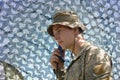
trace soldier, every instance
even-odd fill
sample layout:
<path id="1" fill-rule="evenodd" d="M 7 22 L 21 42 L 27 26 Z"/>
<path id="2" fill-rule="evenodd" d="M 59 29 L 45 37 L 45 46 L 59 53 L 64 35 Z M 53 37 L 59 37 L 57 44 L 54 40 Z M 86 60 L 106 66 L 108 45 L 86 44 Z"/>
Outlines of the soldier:
<path id="1" fill-rule="evenodd" d="M 83 36 L 83 32 L 85 31 L 86 27 L 81 23 L 77 14 L 73 11 L 59 11 L 54 15 L 53 19 L 53 23 L 52 24 L 48 26 L 47 33 L 48 31 L 49 35 L 53 37 L 62 48 L 64 51 L 63 51 L 61 56 L 60 51 L 61 50 L 56 49 L 54 50 L 50 59 L 50 62 L 53 69 L 56 75 L 58 80 L 112 80 L 112 75 L 111 77 L 112 69 L 112 62 L 110 58 L 107 53 L 102 49 L 98 47 L 94 46 L 90 43 L 86 41 L 85 40 Z M 67 49 L 70 50 L 72 55 L 74 55 L 74 58 L 71 62 L 67 69 L 65 69 L 64 64 L 64 60 L 63 60 L 65 53 L 65 49 L 66 51 Z"/>

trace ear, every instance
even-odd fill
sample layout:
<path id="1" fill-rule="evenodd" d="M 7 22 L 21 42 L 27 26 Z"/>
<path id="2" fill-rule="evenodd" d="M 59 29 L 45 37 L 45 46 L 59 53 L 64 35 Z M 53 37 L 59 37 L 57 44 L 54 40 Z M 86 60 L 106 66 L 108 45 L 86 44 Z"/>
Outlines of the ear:
<path id="1" fill-rule="evenodd" d="M 79 33 L 79 28 L 74 28 L 74 33 L 76 37 Z"/>

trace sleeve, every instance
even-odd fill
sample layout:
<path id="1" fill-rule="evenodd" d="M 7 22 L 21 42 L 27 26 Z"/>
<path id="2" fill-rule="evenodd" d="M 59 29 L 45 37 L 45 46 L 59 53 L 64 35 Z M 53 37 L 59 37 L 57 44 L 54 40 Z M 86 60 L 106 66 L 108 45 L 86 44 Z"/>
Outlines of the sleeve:
<path id="1" fill-rule="evenodd" d="M 57 70 L 53 69 L 54 72 L 57 78 L 57 80 L 64 80 L 65 76 L 65 70 L 61 70 L 59 69 Z"/>
<path id="2" fill-rule="evenodd" d="M 86 57 L 86 61 L 85 66 L 86 64 L 85 68 L 86 66 L 85 70 L 86 68 L 85 72 L 85 77 L 86 75 L 85 79 L 86 78 L 85 80 L 112 80 L 112 62 L 110 58 L 107 53 L 103 50 L 99 48 L 95 47 L 94 47 L 90 49 L 86 55 L 88 55 Z"/>

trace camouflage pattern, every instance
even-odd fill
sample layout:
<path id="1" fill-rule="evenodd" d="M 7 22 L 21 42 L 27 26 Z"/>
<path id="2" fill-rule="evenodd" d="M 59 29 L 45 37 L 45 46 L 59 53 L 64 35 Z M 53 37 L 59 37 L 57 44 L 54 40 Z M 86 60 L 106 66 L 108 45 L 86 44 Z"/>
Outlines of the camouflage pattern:
<path id="1" fill-rule="evenodd" d="M 59 79 L 57 80 L 112 80 L 112 62 L 110 58 L 106 52 L 100 48 L 90 45 L 92 44 L 86 43 L 85 44 L 82 48 L 81 48 L 79 53 L 76 58 L 72 61 L 68 68 L 67 67 L 66 74 L 64 76 L 66 78 L 62 79 L 64 78 L 60 78 L 61 75 L 62 77 L 63 75 L 64 74 L 60 75 L 59 74 Z M 58 75 L 59 73 L 60 72 L 56 73 Z"/>
<path id="2" fill-rule="evenodd" d="M 76 12 L 72 11 L 59 11 L 56 13 L 55 14 L 53 17 L 53 23 L 52 24 L 48 26 L 47 31 L 50 36 L 53 36 L 53 32 L 52 28 L 53 26 L 58 24 L 61 25 L 67 26 L 71 28 L 73 28 L 77 27 L 81 28 L 82 31 L 85 31 L 86 27 L 87 26 L 83 25 L 79 19 L 79 18 Z"/>
<path id="3" fill-rule="evenodd" d="M 3 61 L 0 61 L 0 65 L 4 67 L 3 70 L 4 68 L 4 73 L 2 70 L 2 75 L 0 75 L 1 76 L 4 78 L 0 79 L 1 80 L 24 80 L 22 75 L 15 67 L 10 64 L 7 63 Z"/>

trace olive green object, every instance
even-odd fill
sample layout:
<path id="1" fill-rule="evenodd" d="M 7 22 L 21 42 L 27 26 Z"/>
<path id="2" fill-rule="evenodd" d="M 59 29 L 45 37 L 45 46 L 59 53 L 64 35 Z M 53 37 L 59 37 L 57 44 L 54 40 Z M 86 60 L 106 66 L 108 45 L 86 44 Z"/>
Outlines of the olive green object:
<path id="1" fill-rule="evenodd" d="M 0 65 L 3 65 L 4 68 L 4 72 L 2 76 L 6 77 L 5 78 L 5 80 L 23 80 L 23 76 L 22 75 L 14 66 L 7 63 L 3 61 L 0 61 Z"/>
<path id="2" fill-rule="evenodd" d="M 48 26 L 47 32 L 52 36 L 53 36 L 53 31 L 52 30 L 53 26 L 58 24 L 70 27 L 70 28 L 74 28 L 78 27 L 82 29 L 83 32 L 86 28 L 80 21 L 78 15 L 73 11 L 58 11 L 53 17 L 53 23 L 52 24 Z"/>

